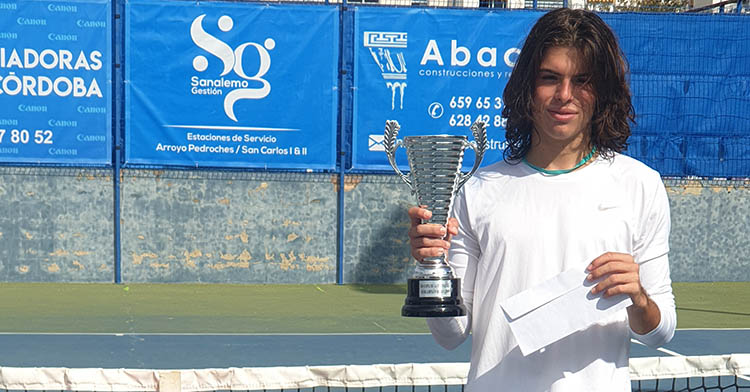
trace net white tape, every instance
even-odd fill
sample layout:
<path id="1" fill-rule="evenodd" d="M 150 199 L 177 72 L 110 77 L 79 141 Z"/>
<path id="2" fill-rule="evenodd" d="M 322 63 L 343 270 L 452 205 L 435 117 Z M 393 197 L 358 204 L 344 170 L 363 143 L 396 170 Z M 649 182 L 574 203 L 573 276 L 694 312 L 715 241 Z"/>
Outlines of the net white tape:
<path id="1" fill-rule="evenodd" d="M 727 355 L 686 356 L 631 358 L 630 363 L 630 374 L 632 380 L 664 379 L 678 378 L 701 377 L 735 376 L 750 375 L 750 354 L 733 354 Z"/>
<path id="2" fill-rule="evenodd" d="M 25 390 L 109 391 L 159 391 L 163 392 L 229 390 L 267 390 L 300 389 L 319 387 L 344 388 L 362 388 L 402 386 L 436 386 L 465 384 L 469 368 L 469 363 L 410 363 L 370 365 L 274 367 L 177 370 L 107 369 L 93 368 L 80 369 L 66 368 L 28 368 L 0 367 L 0 390 L 20 391 Z M 745 380 L 750 373 L 750 354 L 733 354 L 729 355 L 634 358 L 630 361 L 631 380 L 647 380 L 701 377 L 737 376 Z"/>
<path id="3" fill-rule="evenodd" d="M 200 391 L 223 390 L 271 390 L 322 387 L 339 387 L 360 388 L 401 385 L 405 386 L 460 385 L 465 383 L 469 363 L 432 363 L 428 364 L 403 364 L 327 366 L 239 368 L 215 369 L 168 370 L 111 369 L 27 368 L 0 367 L 0 389 L 13 390 L 68 390 L 91 391 Z"/>

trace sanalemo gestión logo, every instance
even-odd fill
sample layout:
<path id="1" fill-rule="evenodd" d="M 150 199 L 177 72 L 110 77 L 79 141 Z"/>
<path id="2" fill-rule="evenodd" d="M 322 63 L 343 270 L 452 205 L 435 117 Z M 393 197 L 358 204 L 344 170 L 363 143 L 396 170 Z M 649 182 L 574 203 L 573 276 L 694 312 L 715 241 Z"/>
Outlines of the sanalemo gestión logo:
<path id="1" fill-rule="evenodd" d="M 224 96 L 223 107 L 226 116 L 233 121 L 238 121 L 235 111 L 235 103 L 240 100 L 251 99 L 262 99 L 268 96 L 271 90 L 271 85 L 264 77 L 271 67 L 271 58 L 270 53 L 276 46 L 275 40 L 271 38 L 266 38 L 262 45 L 255 42 L 244 42 L 233 49 L 229 44 L 210 34 L 204 29 L 203 24 L 206 14 L 202 14 L 194 19 L 190 27 L 190 36 L 195 45 L 221 62 L 221 71 L 215 78 L 208 75 L 193 75 L 190 79 L 191 92 L 193 95 Z M 256 51 L 258 57 L 257 68 L 254 73 L 247 74 L 243 60 L 247 49 Z M 205 55 L 201 54 L 193 57 L 192 62 L 192 68 L 201 74 L 209 72 L 210 61 Z M 234 29 L 234 21 L 230 16 L 224 15 L 218 18 L 217 25 L 220 31 L 227 33 Z"/>

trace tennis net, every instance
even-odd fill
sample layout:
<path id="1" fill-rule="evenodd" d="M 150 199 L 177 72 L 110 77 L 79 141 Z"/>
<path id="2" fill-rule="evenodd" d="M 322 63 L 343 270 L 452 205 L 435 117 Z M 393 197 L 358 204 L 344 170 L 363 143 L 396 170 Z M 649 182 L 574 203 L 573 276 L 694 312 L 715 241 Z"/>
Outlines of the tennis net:
<path id="1" fill-rule="evenodd" d="M 183 391 L 246 391 L 362 392 L 459 392 L 463 390 L 469 367 L 468 363 L 410 363 L 399 364 L 330 366 L 273 367 L 181 370 L 34 368 L 0 367 L 0 390 L 11 391 L 140 391 L 174 392 Z M 715 356 L 634 358 L 629 362 L 633 391 L 750 391 L 750 353 Z"/>

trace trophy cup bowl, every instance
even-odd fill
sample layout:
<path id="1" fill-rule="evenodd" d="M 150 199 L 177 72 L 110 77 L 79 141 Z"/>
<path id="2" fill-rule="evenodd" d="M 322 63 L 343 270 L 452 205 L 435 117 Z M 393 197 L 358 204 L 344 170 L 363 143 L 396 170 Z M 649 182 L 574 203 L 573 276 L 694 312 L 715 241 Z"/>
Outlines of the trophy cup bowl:
<path id="1" fill-rule="evenodd" d="M 432 223 L 445 226 L 450 216 L 453 201 L 460 188 L 478 168 L 487 147 L 486 126 L 483 122 L 477 121 L 470 127 L 475 140 L 470 143 L 465 136 L 443 135 L 409 136 L 400 141 L 396 139 L 401 126 L 395 121 L 387 121 L 384 136 L 384 147 L 390 164 L 417 197 L 418 205 L 424 206 L 432 212 L 432 218 L 421 223 Z M 407 296 L 402 311 L 402 316 L 411 317 L 451 317 L 467 315 L 460 296 L 460 279 L 456 277 L 445 255 L 437 257 L 430 257 L 418 262 L 413 275 L 407 280 Z M 396 165 L 395 152 L 401 146 L 405 147 L 410 169 L 409 175 L 403 174 Z M 472 170 L 466 174 L 462 174 L 461 169 L 465 148 L 471 148 L 475 151 L 476 157 Z"/>

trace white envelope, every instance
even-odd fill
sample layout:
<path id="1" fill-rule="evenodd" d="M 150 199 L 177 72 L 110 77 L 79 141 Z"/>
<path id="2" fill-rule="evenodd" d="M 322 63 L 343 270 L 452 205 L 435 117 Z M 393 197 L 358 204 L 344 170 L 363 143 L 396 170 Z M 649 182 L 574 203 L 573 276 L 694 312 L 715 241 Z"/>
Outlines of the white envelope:
<path id="1" fill-rule="evenodd" d="M 384 141 L 384 134 L 370 134 L 368 140 L 368 147 L 369 151 L 385 151 L 385 147 L 383 143 Z"/>
<path id="2" fill-rule="evenodd" d="M 525 356 L 608 317 L 632 304 L 629 295 L 621 295 L 605 298 L 601 294 L 591 295 L 590 290 L 596 283 L 586 281 L 587 273 L 584 268 L 572 268 L 534 287 L 517 294 L 501 302 L 507 321 L 523 355 Z"/>

